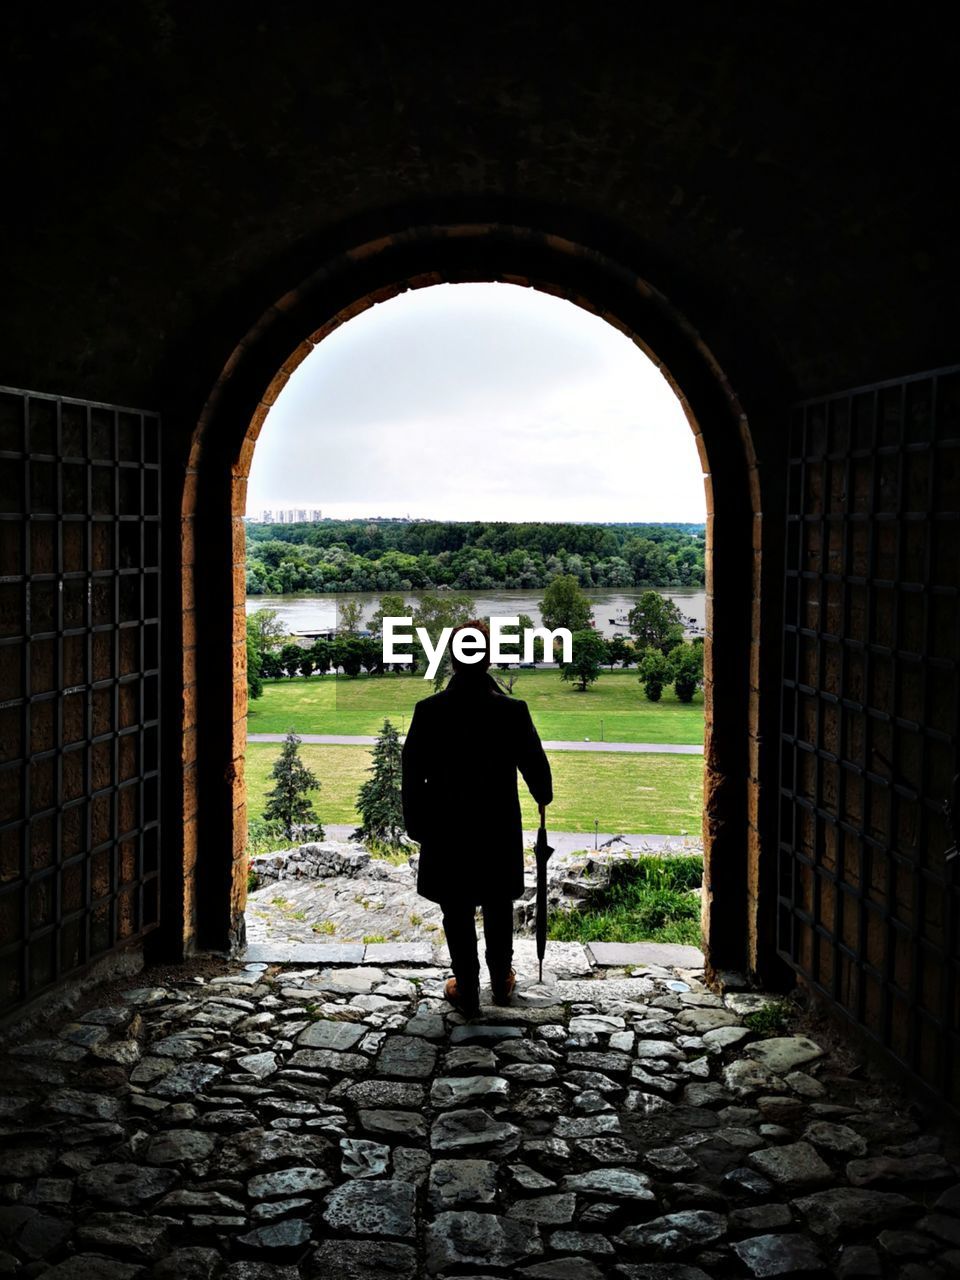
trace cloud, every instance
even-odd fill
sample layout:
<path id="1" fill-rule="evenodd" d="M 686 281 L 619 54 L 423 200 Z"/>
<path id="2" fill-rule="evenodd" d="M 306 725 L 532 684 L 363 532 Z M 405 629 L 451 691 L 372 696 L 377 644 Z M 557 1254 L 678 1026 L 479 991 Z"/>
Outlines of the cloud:
<path id="1" fill-rule="evenodd" d="M 407 514 L 452 519 L 703 520 L 704 498 L 701 471 L 691 431 L 675 396 L 655 366 L 628 339 L 601 320 L 559 299 L 508 285 L 456 285 L 417 290 L 368 310 L 326 338 L 293 375 L 268 417 L 256 448 L 248 494 L 248 512 L 291 506 L 321 507 L 326 515 Z"/>

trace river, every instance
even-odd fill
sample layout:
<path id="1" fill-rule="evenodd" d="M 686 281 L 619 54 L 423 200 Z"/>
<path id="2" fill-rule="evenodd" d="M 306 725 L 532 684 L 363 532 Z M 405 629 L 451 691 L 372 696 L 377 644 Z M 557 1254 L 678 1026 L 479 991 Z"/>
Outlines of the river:
<path id="1" fill-rule="evenodd" d="M 246 609 L 249 614 L 261 608 L 277 609 L 284 626 L 292 633 L 318 631 L 335 627 L 337 600 L 355 600 L 361 603 L 363 620 L 366 624 L 380 605 L 381 593 L 365 592 L 334 595 L 299 593 L 275 596 L 267 595 L 247 596 Z M 534 590 L 489 590 L 470 593 L 475 603 L 475 611 L 480 617 L 529 615 L 535 624 L 542 622 L 538 604 L 543 595 L 543 588 Z M 618 625 L 612 620 L 626 616 L 642 594 L 643 588 L 617 590 L 598 588 L 584 591 L 592 603 L 596 625 L 607 636 L 628 630 L 625 625 Z M 674 600 L 685 618 L 694 620 L 693 625 L 702 631 L 706 624 L 704 589 L 656 588 L 664 595 Z M 408 601 L 416 599 L 416 592 L 404 594 Z"/>

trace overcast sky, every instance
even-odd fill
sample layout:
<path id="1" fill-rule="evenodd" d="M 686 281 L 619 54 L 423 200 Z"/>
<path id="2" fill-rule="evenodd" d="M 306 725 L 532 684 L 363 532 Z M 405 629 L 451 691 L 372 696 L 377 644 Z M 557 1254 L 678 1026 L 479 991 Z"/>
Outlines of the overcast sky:
<path id="1" fill-rule="evenodd" d="M 502 284 L 465 284 L 422 288 L 371 308 L 327 337 L 294 373 L 266 420 L 256 448 L 248 491 L 247 513 L 257 518 L 263 508 L 318 507 L 328 517 L 383 515 L 454 519 L 613 521 L 704 521 L 705 505 L 701 467 L 690 428 L 669 385 L 641 351 L 607 323 L 569 303 L 529 289 Z"/>

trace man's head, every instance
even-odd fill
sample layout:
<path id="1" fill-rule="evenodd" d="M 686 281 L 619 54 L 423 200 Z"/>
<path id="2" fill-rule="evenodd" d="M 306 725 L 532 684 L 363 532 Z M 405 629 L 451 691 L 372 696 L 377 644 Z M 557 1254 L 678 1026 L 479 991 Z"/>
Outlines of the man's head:
<path id="1" fill-rule="evenodd" d="M 473 673 L 478 675 L 486 672 L 490 665 L 490 639 L 488 625 L 481 620 L 474 619 L 454 627 L 450 640 L 450 649 L 451 661 L 455 672 Z M 469 663 L 463 663 L 457 658 L 454 643 L 457 637 L 465 633 L 470 633 L 460 642 L 464 647 L 464 652 L 471 655 L 479 655 L 479 659 Z"/>

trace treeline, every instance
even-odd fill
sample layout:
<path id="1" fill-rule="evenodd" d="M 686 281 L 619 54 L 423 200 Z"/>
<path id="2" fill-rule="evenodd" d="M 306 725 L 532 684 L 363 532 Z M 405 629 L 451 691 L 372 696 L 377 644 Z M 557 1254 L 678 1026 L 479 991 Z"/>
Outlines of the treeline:
<path id="1" fill-rule="evenodd" d="M 695 587 L 704 585 L 705 526 L 692 524 L 586 524 L 475 522 L 408 522 L 327 521 L 294 525 L 247 526 L 246 589 L 250 595 L 310 591 L 315 593 L 429 590 L 442 586 L 465 590 L 543 588 L 560 575 L 572 575 L 581 587 L 631 588 L 636 586 Z"/>

